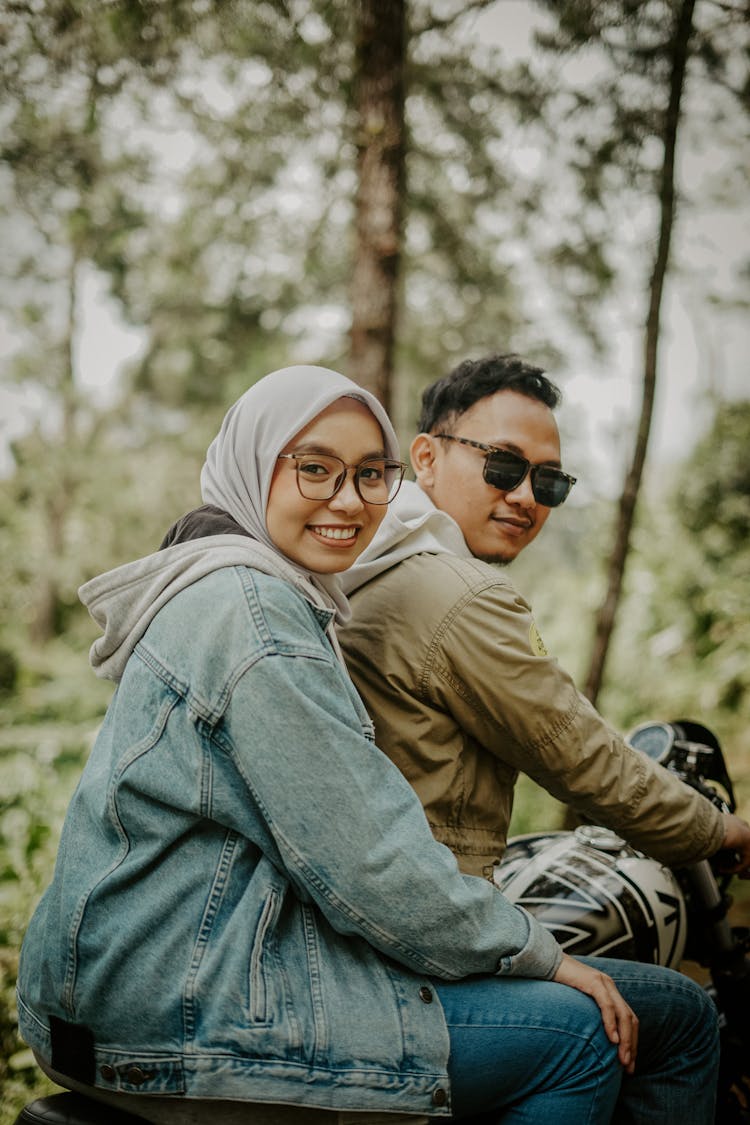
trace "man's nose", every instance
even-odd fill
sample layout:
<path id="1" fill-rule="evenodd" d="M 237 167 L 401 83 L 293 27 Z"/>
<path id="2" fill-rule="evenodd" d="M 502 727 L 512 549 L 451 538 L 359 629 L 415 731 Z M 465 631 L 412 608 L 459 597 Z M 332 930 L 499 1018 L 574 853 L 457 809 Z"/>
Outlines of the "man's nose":
<path id="1" fill-rule="evenodd" d="M 527 509 L 533 508 L 536 503 L 533 491 L 531 477 L 531 472 L 527 472 L 521 482 L 512 489 L 505 491 L 505 497 L 508 502 Z"/>

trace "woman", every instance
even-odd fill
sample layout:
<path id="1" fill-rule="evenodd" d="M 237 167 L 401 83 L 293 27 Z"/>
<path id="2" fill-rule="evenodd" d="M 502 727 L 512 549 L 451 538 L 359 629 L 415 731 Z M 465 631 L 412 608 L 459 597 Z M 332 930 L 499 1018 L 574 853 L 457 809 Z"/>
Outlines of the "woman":
<path id="1" fill-rule="evenodd" d="M 182 1107 L 212 1099 L 209 1121 L 224 1119 L 213 1099 L 459 1117 L 498 1107 L 497 1121 L 609 1122 L 623 1067 L 633 1069 L 635 1018 L 607 976 L 564 955 L 549 933 L 482 880 L 460 875 L 449 851 L 435 842 L 410 786 L 374 745 L 371 724 L 341 664 L 332 624 L 347 612 L 336 578 L 369 544 L 403 475 L 394 431 L 375 398 L 326 368 L 295 367 L 267 375 L 230 409 L 207 455 L 201 479 L 204 500 L 236 521 L 244 533 L 195 538 L 103 575 L 82 587 L 81 597 L 105 632 L 92 648 L 92 664 L 119 684 L 68 812 L 54 877 L 29 926 L 20 959 L 19 1004 L 21 1031 L 49 1073 L 106 1101 L 137 1093 L 136 1111 L 154 1122 L 189 1120 Z M 457 1034 L 479 1008 L 514 1004 L 523 1015 L 514 1029 L 482 1029 L 481 1045 Z"/>

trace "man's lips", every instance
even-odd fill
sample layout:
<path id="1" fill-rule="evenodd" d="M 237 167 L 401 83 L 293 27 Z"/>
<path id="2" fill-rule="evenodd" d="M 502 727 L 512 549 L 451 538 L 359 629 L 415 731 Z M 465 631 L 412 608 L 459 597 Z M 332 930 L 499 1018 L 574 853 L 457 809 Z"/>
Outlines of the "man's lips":
<path id="1" fill-rule="evenodd" d="M 533 523 L 528 520 L 524 520 L 513 517 L 508 517 L 500 515 L 491 517 L 492 522 L 498 524 L 505 533 L 513 537 L 520 537 L 531 529 Z"/>
<path id="2" fill-rule="evenodd" d="M 356 538 L 361 528 L 355 525 L 340 526 L 332 525 L 307 525 L 309 530 L 318 537 L 324 539 L 327 543 L 347 545 Z"/>

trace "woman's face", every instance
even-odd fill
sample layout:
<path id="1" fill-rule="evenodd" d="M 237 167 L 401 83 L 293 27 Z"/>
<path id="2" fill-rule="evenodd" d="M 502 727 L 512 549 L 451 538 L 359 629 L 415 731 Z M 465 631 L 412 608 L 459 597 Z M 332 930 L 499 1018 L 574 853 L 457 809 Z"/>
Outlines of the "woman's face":
<path id="1" fill-rule="evenodd" d="M 279 459 L 273 474 L 266 511 L 266 526 L 272 541 L 287 558 L 314 573 L 329 574 L 341 572 L 350 567 L 371 541 L 387 510 L 387 505 L 365 504 L 355 489 L 352 470 L 348 469 L 345 483 L 332 499 L 314 500 L 303 498 L 298 488 L 295 460 Z M 295 436 L 281 452 L 334 455 L 352 467 L 368 457 L 384 456 L 385 452 L 383 437 L 379 424 L 366 406 L 353 398 L 341 398 L 323 411 Z"/>

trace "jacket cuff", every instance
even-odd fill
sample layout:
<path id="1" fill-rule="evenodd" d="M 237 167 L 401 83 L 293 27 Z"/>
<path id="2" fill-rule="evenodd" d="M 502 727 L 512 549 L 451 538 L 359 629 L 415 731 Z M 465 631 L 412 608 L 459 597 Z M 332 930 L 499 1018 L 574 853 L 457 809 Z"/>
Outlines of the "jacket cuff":
<path id="1" fill-rule="evenodd" d="M 725 835 L 725 827 L 724 818 L 720 810 L 715 807 L 712 803 L 707 801 L 708 808 L 701 806 L 699 813 L 699 834 L 704 833 L 706 842 L 704 848 L 706 857 L 710 857 L 722 848 Z M 700 812 L 705 814 L 702 818 Z"/>
<path id="2" fill-rule="evenodd" d="M 526 943 L 517 953 L 501 957 L 498 962 L 496 975 L 528 977 L 538 979 L 552 979 L 562 961 L 562 949 L 551 933 L 523 908 L 516 906 L 517 911 L 526 919 L 528 927 L 528 935 Z"/>

